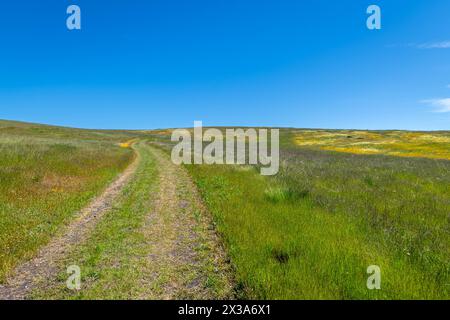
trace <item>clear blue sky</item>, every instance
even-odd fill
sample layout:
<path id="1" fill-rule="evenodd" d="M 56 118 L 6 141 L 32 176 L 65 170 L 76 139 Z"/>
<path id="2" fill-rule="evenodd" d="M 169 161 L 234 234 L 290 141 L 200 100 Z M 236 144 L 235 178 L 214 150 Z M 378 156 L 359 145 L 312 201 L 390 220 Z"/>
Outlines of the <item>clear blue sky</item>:
<path id="1" fill-rule="evenodd" d="M 450 129 L 450 1 L 446 0 L 332 0 L 147 0 L 70 0 L 17 0 L 0 3 L 0 118 L 91 128 L 151 128 L 192 126 L 194 120 L 203 120 L 204 125 L 288 126 L 317 128 L 420 129 L 425 130 Z M 82 11 L 82 31 L 69 31 L 66 27 L 66 8 L 71 4 L 78 4 Z M 378 4 L 382 10 L 382 30 L 371 31 L 366 28 L 366 8 L 371 4 Z"/>

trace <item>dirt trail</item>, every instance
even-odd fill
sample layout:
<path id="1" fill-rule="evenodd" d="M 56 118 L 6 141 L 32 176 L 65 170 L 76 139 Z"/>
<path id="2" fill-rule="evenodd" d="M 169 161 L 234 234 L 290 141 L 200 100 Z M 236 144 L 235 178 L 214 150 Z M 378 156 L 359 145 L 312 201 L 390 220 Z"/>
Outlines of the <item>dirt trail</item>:
<path id="1" fill-rule="evenodd" d="M 6 285 L 0 287 L 0 300 L 16 300 L 25 299 L 35 287 L 46 282 L 58 273 L 57 264 L 71 248 L 85 240 L 90 231 L 94 228 L 96 224 L 111 207 L 115 199 L 134 173 L 140 160 L 140 156 L 138 152 L 136 157 L 132 164 L 98 197 L 93 200 L 88 206 L 81 210 L 72 223 L 65 228 L 45 246 L 39 250 L 38 254 L 32 259 L 17 267 L 14 272 L 12 277 L 8 279 Z"/>
<path id="2" fill-rule="evenodd" d="M 159 176 L 159 189 L 150 212 L 139 231 L 144 235 L 144 245 L 147 249 L 147 254 L 143 256 L 136 256 L 135 266 L 142 268 L 137 293 L 133 298 L 142 299 L 224 299 L 233 298 L 233 287 L 232 273 L 225 252 L 217 235 L 211 217 L 204 207 L 196 188 L 186 170 L 172 163 L 169 156 L 157 147 L 148 146 L 157 165 Z M 55 280 L 61 269 L 61 262 L 78 245 L 84 243 L 104 214 L 110 210 L 124 187 L 135 172 L 144 155 L 137 152 L 137 158 L 116 181 L 111 184 L 106 190 L 87 207 L 81 210 L 75 221 L 65 228 L 47 245 L 40 250 L 35 258 L 17 267 L 5 286 L 0 286 L 0 299 L 27 299 L 36 290 L 46 290 L 56 283 L 66 284 Z"/>
<path id="3" fill-rule="evenodd" d="M 152 152 L 157 162 L 160 176 L 159 191 L 153 212 L 149 216 L 144 226 L 143 230 L 147 243 L 150 247 L 150 253 L 147 258 L 147 266 L 142 285 L 146 289 L 139 299 L 204 299 L 231 298 L 233 290 L 232 280 L 230 267 L 217 235 L 210 216 L 203 205 L 196 188 L 186 170 L 182 167 L 174 165 L 167 154 L 157 148 L 152 147 Z M 207 282 L 214 282 L 216 286 Z"/>

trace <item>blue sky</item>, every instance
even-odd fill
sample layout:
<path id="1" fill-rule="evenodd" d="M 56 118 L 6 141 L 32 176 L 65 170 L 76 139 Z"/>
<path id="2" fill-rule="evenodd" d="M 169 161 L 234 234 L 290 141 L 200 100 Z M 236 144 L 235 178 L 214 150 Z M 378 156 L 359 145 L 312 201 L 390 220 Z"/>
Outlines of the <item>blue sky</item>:
<path id="1" fill-rule="evenodd" d="M 152 128 L 193 126 L 193 120 L 202 120 L 204 125 L 283 126 L 317 128 L 404 129 L 429 130 L 450 129 L 450 0 L 417 1 L 403 0 L 294 0 L 289 1 L 277 0 L 131 0 L 111 1 L 73 0 L 25 1 L 17 0 L 0 3 L 0 118 L 91 128 Z M 382 30 L 371 31 L 366 28 L 366 8 L 371 4 L 380 5 L 382 12 Z M 66 8 L 72 4 L 80 5 L 82 13 L 82 30 L 69 31 L 66 27 Z"/>

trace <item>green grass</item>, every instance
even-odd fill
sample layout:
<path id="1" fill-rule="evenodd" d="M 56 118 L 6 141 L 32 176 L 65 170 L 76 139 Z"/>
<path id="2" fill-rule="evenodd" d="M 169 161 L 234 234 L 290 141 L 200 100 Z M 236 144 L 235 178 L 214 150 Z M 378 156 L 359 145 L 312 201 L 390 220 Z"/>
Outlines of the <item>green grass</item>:
<path id="1" fill-rule="evenodd" d="M 126 186 L 113 208 L 98 224 L 93 232 L 85 242 L 79 246 L 62 262 L 62 266 L 78 265 L 82 271 L 82 291 L 71 291 L 64 287 L 67 277 L 64 266 L 57 282 L 53 287 L 43 291 L 34 293 L 35 298 L 68 299 L 129 299 L 140 295 L 145 288 L 139 283 L 145 264 L 148 247 L 141 229 L 145 218 L 153 208 L 153 197 L 158 189 L 157 169 L 151 153 L 142 141 L 136 147 L 141 154 L 141 162 L 132 181 Z"/>
<path id="2" fill-rule="evenodd" d="M 298 135 L 305 137 L 302 130 L 286 129 L 281 132 L 281 169 L 276 177 L 261 177 L 258 168 L 220 165 L 187 166 L 224 242 L 234 268 L 240 298 L 279 299 L 450 299 L 450 160 L 421 158 L 424 152 L 433 151 L 435 155 L 446 154 L 448 131 L 430 135 L 426 133 L 350 131 L 328 130 L 324 137 L 322 131 L 307 130 L 314 143 L 298 143 Z M 132 157 L 131 150 L 116 145 L 141 135 L 170 149 L 170 130 L 137 132 L 88 131 L 0 121 L 0 262 L 0 281 L 17 262 L 29 257 L 59 229 L 81 207 L 128 164 Z M 144 267 L 140 262 L 147 251 L 139 230 L 152 202 L 151 195 L 156 169 L 149 153 L 139 168 L 136 177 L 124 191 L 113 210 L 105 215 L 87 241 L 76 249 L 64 263 L 80 265 L 83 273 L 83 291 L 75 293 L 56 287 L 44 292 L 36 292 L 36 297 L 85 299 L 96 298 L 127 298 L 139 296 L 143 289 L 140 276 Z M 368 290 L 366 268 L 377 264 L 381 269 L 381 290 Z M 364 145 L 354 144 L 356 134 L 364 135 Z M 380 149 L 380 154 L 364 154 L 367 147 Z M 68 275 L 61 273 L 60 280 L 64 281 Z M 395 138 L 395 146 L 386 142 Z M 374 143 L 379 141 L 387 144 L 381 146 Z M 145 146 L 141 145 L 141 152 L 146 153 Z"/>
<path id="3" fill-rule="evenodd" d="M 406 158 L 378 155 L 355 155 L 295 146 L 292 142 L 292 132 L 283 130 L 281 160 L 283 165 L 277 177 L 261 177 L 258 170 L 243 170 L 236 166 L 187 166 L 216 222 L 218 230 L 225 242 L 235 268 L 238 287 L 243 298 L 276 299 L 450 299 L 450 223 L 449 219 L 450 197 L 450 161 L 416 158 Z M 368 290 L 366 286 L 368 275 L 366 271 L 369 265 L 377 265 L 381 267 L 382 290 Z"/>
<path id="4" fill-rule="evenodd" d="M 430 203 L 430 195 L 410 195 L 401 178 L 379 193 L 365 193 L 360 189 L 363 178 L 356 177 L 348 181 L 334 180 L 337 171 L 343 168 L 321 168 L 321 175 L 308 182 L 312 185 L 306 196 L 302 185 L 301 195 L 293 200 L 292 195 L 282 195 L 283 186 L 273 193 L 275 184 L 302 184 L 283 177 L 273 180 L 260 177 L 257 172 L 234 171 L 228 167 L 205 167 L 191 166 L 191 171 L 218 225 L 218 229 L 225 239 L 235 266 L 244 298 L 334 298 L 338 299 L 393 298 L 449 298 L 448 242 L 448 191 L 434 194 L 436 203 Z M 366 268 L 371 264 L 380 265 L 382 272 L 382 291 L 369 291 L 366 287 Z M 372 175 L 377 176 L 377 172 L 373 170 Z"/>
<path id="5" fill-rule="evenodd" d="M 129 164 L 133 157 L 132 150 L 118 147 L 118 142 L 128 140 L 132 134 L 124 132 L 96 131 L 64 128 L 5 121 L 0 121 L 0 284 L 19 262 L 29 258 L 59 230 L 60 226 L 69 222 L 70 218 L 92 198 L 96 195 Z"/>
<path id="6" fill-rule="evenodd" d="M 394 131 L 396 130 L 380 131 L 350 130 L 291 130 L 296 145 L 313 147 L 317 149 L 337 151 L 358 154 L 381 154 L 398 156 L 403 157 L 417 157 L 450 160 L 450 132 L 446 131 L 422 132 Z"/>
<path id="7" fill-rule="evenodd" d="M 210 240 L 206 239 L 209 225 L 204 224 L 202 212 L 189 212 L 193 209 L 189 206 L 177 210 L 183 215 L 185 210 L 195 218 L 195 226 L 194 231 L 200 240 L 191 244 L 198 255 L 196 259 L 179 269 L 169 264 L 158 264 L 157 260 L 150 260 L 149 257 L 160 254 L 176 254 L 171 247 L 159 254 L 159 249 L 168 243 L 145 235 L 145 223 L 157 223 L 157 218 L 151 216 L 160 190 L 159 175 L 166 168 L 155 160 L 153 153 L 147 142 L 142 141 L 133 146 L 140 153 L 140 163 L 132 180 L 121 193 L 113 206 L 98 223 L 89 237 L 68 254 L 64 260 L 59 263 L 60 272 L 57 280 L 43 286 L 33 292 L 32 299 L 149 299 L 160 298 L 164 288 L 170 286 L 175 278 L 183 278 L 187 284 L 204 280 L 204 285 L 211 293 L 211 297 L 224 298 L 230 295 L 230 286 L 224 278 L 222 274 L 218 274 L 217 256 L 210 252 L 214 252 Z M 80 267 L 82 279 L 81 291 L 67 290 L 65 282 L 68 276 L 65 271 L 69 265 L 76 265 Z M 177 191 L 191 206 L 194 202 L 192 190 L 181 184 Z M 161 222 L 168 225 L 157 225 L 168 234 L 171 230 L 165 230 L 171 223 L 168 212 L 157 212 L 162 218 Z M 179 242 L 188 235 L 175 234 Z M 183 295 L 177 298 L 191 298 Z"/>

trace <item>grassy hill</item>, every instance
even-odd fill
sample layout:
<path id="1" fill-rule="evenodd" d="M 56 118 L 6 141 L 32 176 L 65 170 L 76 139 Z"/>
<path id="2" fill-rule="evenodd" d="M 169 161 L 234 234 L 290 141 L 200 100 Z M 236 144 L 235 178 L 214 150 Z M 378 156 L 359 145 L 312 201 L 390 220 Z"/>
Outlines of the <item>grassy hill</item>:
<path id="1" fill-rule="evenodd" d="M 450 132 L 363 131 L 353 130 L 305 130 L 281 129 L 280 173 L 273 177 L 262 177 L 257 167 L 226 165 L 186 165 L 229 255 L 234 272 L 236 294 L 243 298 L 282 299 L 450 299 L 450 187 Z M 0 283 L 17 263 L 31 257 L 81 208 L 120 173 L 134 159 L 129 141 L 144 140 L 170 153 L 172 144 L 170 140 L 171 130 L 127 131 L 86 130 L 0 121 Z M 115 265 L 101 278 L 99 250 L 109 248 L 108 255 L 102 257 L 108 263 L 127 252 L 134 252 L 120 234 L 123 225 L 131 225 L 136 211 L 143 222 L 146 215 L 145 208 L 127 198 L 125 193 L 120 200 L 128 205 L 110 216 L 98 227 L 92 239 L 77 254 L 87 259 L 94 289 L 83 296 L 90 298 L 100 297 L 110 285 L 108 281 L 115 281 L 118 297 L 128 297 L 126 290 L 140 291 L 125 278 L 131 274 L 140 279 L 133 263 L 119 273 Z M 381 290 L 367 290 L 367 267 L 376 264 L 381 268 Z M 139 173 L 139 200 L 146 195 L 146 183 L 157 189 L 152 180 L 157 171 L 150 174 Z M 44 297 L 68 297 L 65 291 L 59 295 L 47 292 Z M 140 233 L 131 242 L 141 250 Z M 154 164 L 150 159 L 147 166 L 154 168 Z M 124 255 L 121 260 L 129 261 Z"/>
<path id="2" fill-rule="evenodd" d="M 246 166 L 212 165 L 188 165 L 189 170 L 214 218 L 231 256 L 241 294 L 245 298 L 273 299 L 423 299 L 450 298 L 450 210 L 450 162 L 448 158 L 450 147 L 450 132 L 427 132 L 281 129 L 281 166 L 279 174 L 274 177 L 262 177 L 257 168 Z M 382 290 L 367 290 L 367 267 L 377 264 L 381 268 Z M 170 132 L 153 133 L 153 138 L 163 144 L 170 150 Z M 367 152 L 369 144 L 373 150 Z"/>
<path id="3" fill-rule="evenodd" d="M 133 134 L 125 132 L 71 129 L 67 128 L 0 120 L 0 283 L 18 262 L 31 257 L 34 253 L 54 235 L 60 226 L 68 221 L 76 211 L 85 206 L 90 199 L 97 194 L 129 164 L 134 156 L 130 149 L 120 147 L 119 143 L 129 140 Z"/>

